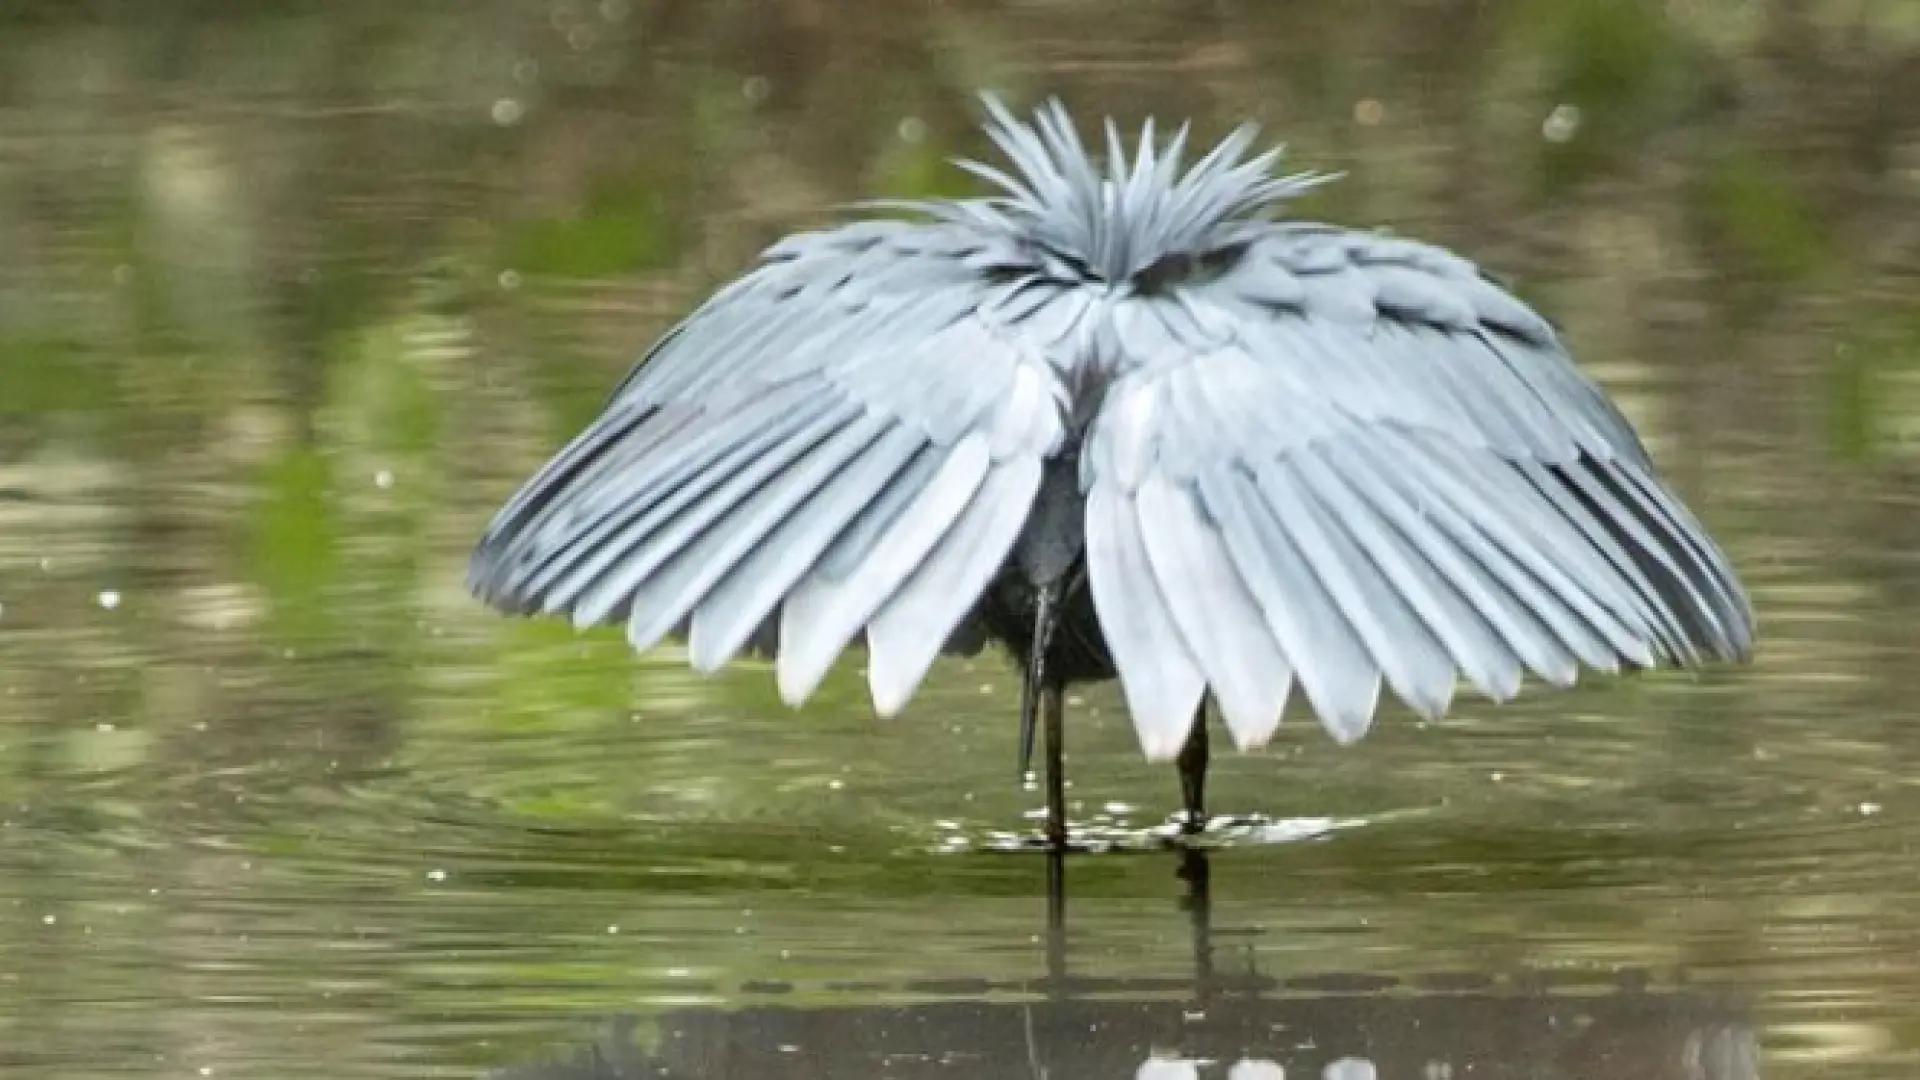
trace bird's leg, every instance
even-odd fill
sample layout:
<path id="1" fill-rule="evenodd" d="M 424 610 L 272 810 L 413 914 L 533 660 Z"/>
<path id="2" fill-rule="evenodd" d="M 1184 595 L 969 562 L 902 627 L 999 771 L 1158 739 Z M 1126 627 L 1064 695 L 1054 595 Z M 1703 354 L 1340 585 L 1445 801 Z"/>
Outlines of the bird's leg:
<path id="1" fill-rule="evenodd" d="M 1057 624 L 1056 608 L 1060 587 L 1058 581 L 1037 586 L 1035 592 L 1034 625 L 1023 689 L 1021 716 L 1020 774 L 1024 781 L 1030 766 L 1036 712 L 1043 711 L 1046 734 L 1048 811 L 1046 833 L 1048 843 L 1057 851 L 1064 850 L 1067 836 L 1064 799 L 1062 689 L 1057 679 L 1050 677 L 1047 671 L 1047 656 Z"/>
<path id="2" fill-rule="evenodd" d="M 1023 686 L 1018 767 L 1020 780 L 1024 782 L 1030 771 L 1039 696 L 1046 684 L 1046 656 L 1057 621 L 1055 607 L 1058 585 L 1043 585 L 1036 589 L 1033 634 Z"/>
<path id="3" fill-rule="evenodd" d="M 1047 840 L 1056 852 L 1065 850 L 1067 842 L 1066 808 L 1064 794 L 1063 727 L 1063 693 L 1059 684 L 1050 683 L 1044 689 L 1047 766 Z"/>
<path id="4" fill-rule="evenodd" d="M 1205 705 L 1204 700 L 1197 708 L 1188 737 L 1176 759 L 1182 791 L 1184 818 L 1181 831 L 1190 834 L 1201 832 L 1206 825 L 1205 798 L 1205 784 L 1209 753 Z"/>

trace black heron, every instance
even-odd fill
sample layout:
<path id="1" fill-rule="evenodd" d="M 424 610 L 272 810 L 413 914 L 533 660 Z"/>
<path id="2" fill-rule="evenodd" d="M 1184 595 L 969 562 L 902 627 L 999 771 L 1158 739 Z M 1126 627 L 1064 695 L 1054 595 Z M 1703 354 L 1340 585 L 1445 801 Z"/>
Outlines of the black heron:
<path id="1" fill-rule="evenodd" d="M 1727 558 L 1661 480 L 1628 422 L 1572 362 L 1551 325 L 1459 255 L 1409 239 L 1280 217 L 1286 201 L 1327 178 L 1273 173 L 1279 149 L 1250 157 L 1254 129 L 1242 126 L 1186 168 L 1187 126 L 1162 144 L 1148 121 L 1131 153 L 1109 120 L 1104 154 L 1090 153 L 1057 100 L 1022 122 L 989 97 L 987 133 L 1012 166 L 957 163 L 998 190 L 985 198 L 874 204 L 906 215 L 787 237 L 656 343 L 596 420 L 499 511 L 472 559 L 471 586 L 501 610 L 569 615 L 576 625 L 623 624 L 636 650 L 684 634 L 693 667 L 709 673 L 752 644 L 773 652 L 782 697 L 802 703 L 848 643 L 864 630 L 873 705 L 882 716 L 901 710 L 945 645 L 980 634 L 1006 644 L 1024 668 L 1022 771 L 1038 714 L 1045 721 L 1050 843 L 1065 846 L 1061 698 L 1068 683 L 1118 677 L 1144 754 L 1179 761 L 1187 823 L 1202 823 L 1209 695 L 1239 748 L 1268 741 L 1296 684 L 1328 733 L 1347 743 L 1369 730 L 1383 684 L 1420 717 L 1441 717 L 1461 680 L 1497 702 L 1517 694 L 1525 672 L 1564 687 L 1579 673 L 1744 659 L 1752 648 L 1752 612 Z"/>

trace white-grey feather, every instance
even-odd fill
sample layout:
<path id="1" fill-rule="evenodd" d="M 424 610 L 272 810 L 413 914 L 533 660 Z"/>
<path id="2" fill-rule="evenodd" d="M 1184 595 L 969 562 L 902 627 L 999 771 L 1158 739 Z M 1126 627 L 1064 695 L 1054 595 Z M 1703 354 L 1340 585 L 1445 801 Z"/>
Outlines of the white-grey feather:
<path id="1" fill-rule="evenodd" d="M 1101 631 L 1112 654 L 1135 730 L 1144 752 L 1153 760 L 1169 759 L 1183 747 L 1205 688 L 1205 678 L 1179 631 L 1151 569 L 1132 497 L 1114 486 L 1102 484 L 1089 493 L 1086 515 L 1087 569 Z"/>
<path id="2" fill-rule="evenodd" d="M 870 413 L 850 419 L 795 458 L 774 463 L 759 476 L 744 470 L 739 479 L 757 486 L 723 515 L 702 523 L 703 515 L 688 514 L 684 530 L 697 533 L 637 586 L 629 599 L 628 639 L 637 651 L 650 648 L 682 622 L 711 589 L 807 499 L 825 486 L 852 460 L 895 424 L 890 420 Z M 663 537 L 656 543 L 665 548 L 670 541 Z"/>
<path id="3" fill-rule="evenodd" d="M 840 578 L 830 578 L 817 571 L 802 579 L 787 597 L 781 611 L 780 650 L 775 667 L 781 695 L 795 705 L 809 697 L 844 646 L 930 553 L 971 501 L 991 468 L 987 437 L 974 432 L 957 443 L 923 489 L 914 495 L 861 561 Z"/>
<path id="4" fill-rule="evenodd" d="M 719 669 L 739 651 L 795 582 L 815 564 L 824 550 L 928 444 L 918 433 L 897 427 L 882 434 L 876 442 L 786 518 L 704 598 L 694 610 L 689 639 L 690 662 L 699 671 L 710 673 Z"/>
<path id="5" fill-rule="evenodd" d="M 1037 456 L 1018 456 L 990 470 L 971 502 L 936 546 L 868 621 L 869 683 L 875 710 L 882 717 L 895 715 L 903 708 L 943 646 L 1007 556 L 1025 521 L 1040 482 L 1041 466 Z"/>
<path id="6" fill-rule="evenodd" d="M 1291 669 L 1271 635 L 1259 609 L 1236 572 L 1217 529 L 1201 516 L 1193 491 L 1156 476 L 1143 483 L 1135 497 L 1138 524 L 1153 575 L 1191 655 L 1199 665 L 1237 745 L 1245 749 L 1268 742 L 1280 721 L 1292 682 Z"/>

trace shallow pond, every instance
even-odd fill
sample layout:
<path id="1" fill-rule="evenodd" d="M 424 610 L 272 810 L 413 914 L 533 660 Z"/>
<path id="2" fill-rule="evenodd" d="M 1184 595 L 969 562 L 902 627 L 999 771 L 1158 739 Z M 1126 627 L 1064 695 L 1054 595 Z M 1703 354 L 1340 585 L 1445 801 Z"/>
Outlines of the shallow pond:
<path id="1" fill-rule="evenodd" d="M 1428 1 L 1372 4 L 782 3 L 128 4 L 15 0 L 0 17 L 0 1074 L 27 1077 L 1008 1077 L 1903 1077 L 1920 1066 L 1920 293 L 1920 21 L 1905 2 Z M 1156 849 L 1069 858 L 1053 921 L 1045 857 L 999 851 L 1042 800 L 1013 780 L 1017 679 L 1001 657 L 945 661 L 904 717 L 875 722 L 853 657 L 803 712 L 781 706 L 762 664 L 699 679 L 670 651 L 634 660 L 617 636 L 496 618 L 464 594 L 464 556 L 492 508 L 590 414 L 648 341 L 768 242 L 859 197 L 968 191 L 948 155 L 985 153 L 971 91 L 984 85 L 1125 116 L 1193 117 L 1207 135 L 1254 116 L 1305 166 L 1348 172 L 1301 213 L 1390 227 L 1467 251 L 1552 314 L 1746 575 L 1763 629 L 1750 669 L 1593 682 L 1420 726 L 1396 708 L 1368 740 L 1343 750 L 1297 718 L 1267 752 L 1217 762 L 1218 809 L 1333 823 L 1312 839 L 1226 845 L 1204 861 Z M 1075 819 L 1136 837 L 1177 804 L 1172 770 L 1142 763 L 1112 688 L 1087 689 L 1068 714 Z"/>

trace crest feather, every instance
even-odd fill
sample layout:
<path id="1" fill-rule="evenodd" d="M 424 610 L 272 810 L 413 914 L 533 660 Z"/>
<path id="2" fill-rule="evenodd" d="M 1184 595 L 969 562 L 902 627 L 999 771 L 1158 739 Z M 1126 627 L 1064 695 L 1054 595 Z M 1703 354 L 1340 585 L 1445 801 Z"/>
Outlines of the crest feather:
<path id="1" fill-rule="evenodd" d="M 946 220 L 1002 221 L 1006 232 L 1026 238 L 1110 281 L 1128 277 L 1173 254 L 1201 255 L 1235 243 L 1278 204 L 1336 177 L 1312 171 L 1278 176 L 1273 171 L 1285 149 L 1279 146 L 1248 158 L 1259 129 L 1250 123 L 1235 129 L 1188 169 L 1181 170 L 1190 130 L 1184 123 L 1164 146 L 1156 141 L 1153 119 L 1144 122 L 1131 162 L 1116 122 L 1105 119 L 1105 162 L 1096 162 L 1085 147 L 1064 105 L 1055 97 L 1036 108 L 1029 122 L 1016 117 L 995 95 L 983 94 L 987 135 L 1013 167 L 1013 173 L 967 158 L 955 164 L 998 189 L 997 196 L 957 203 L 911 203 Z"/>

